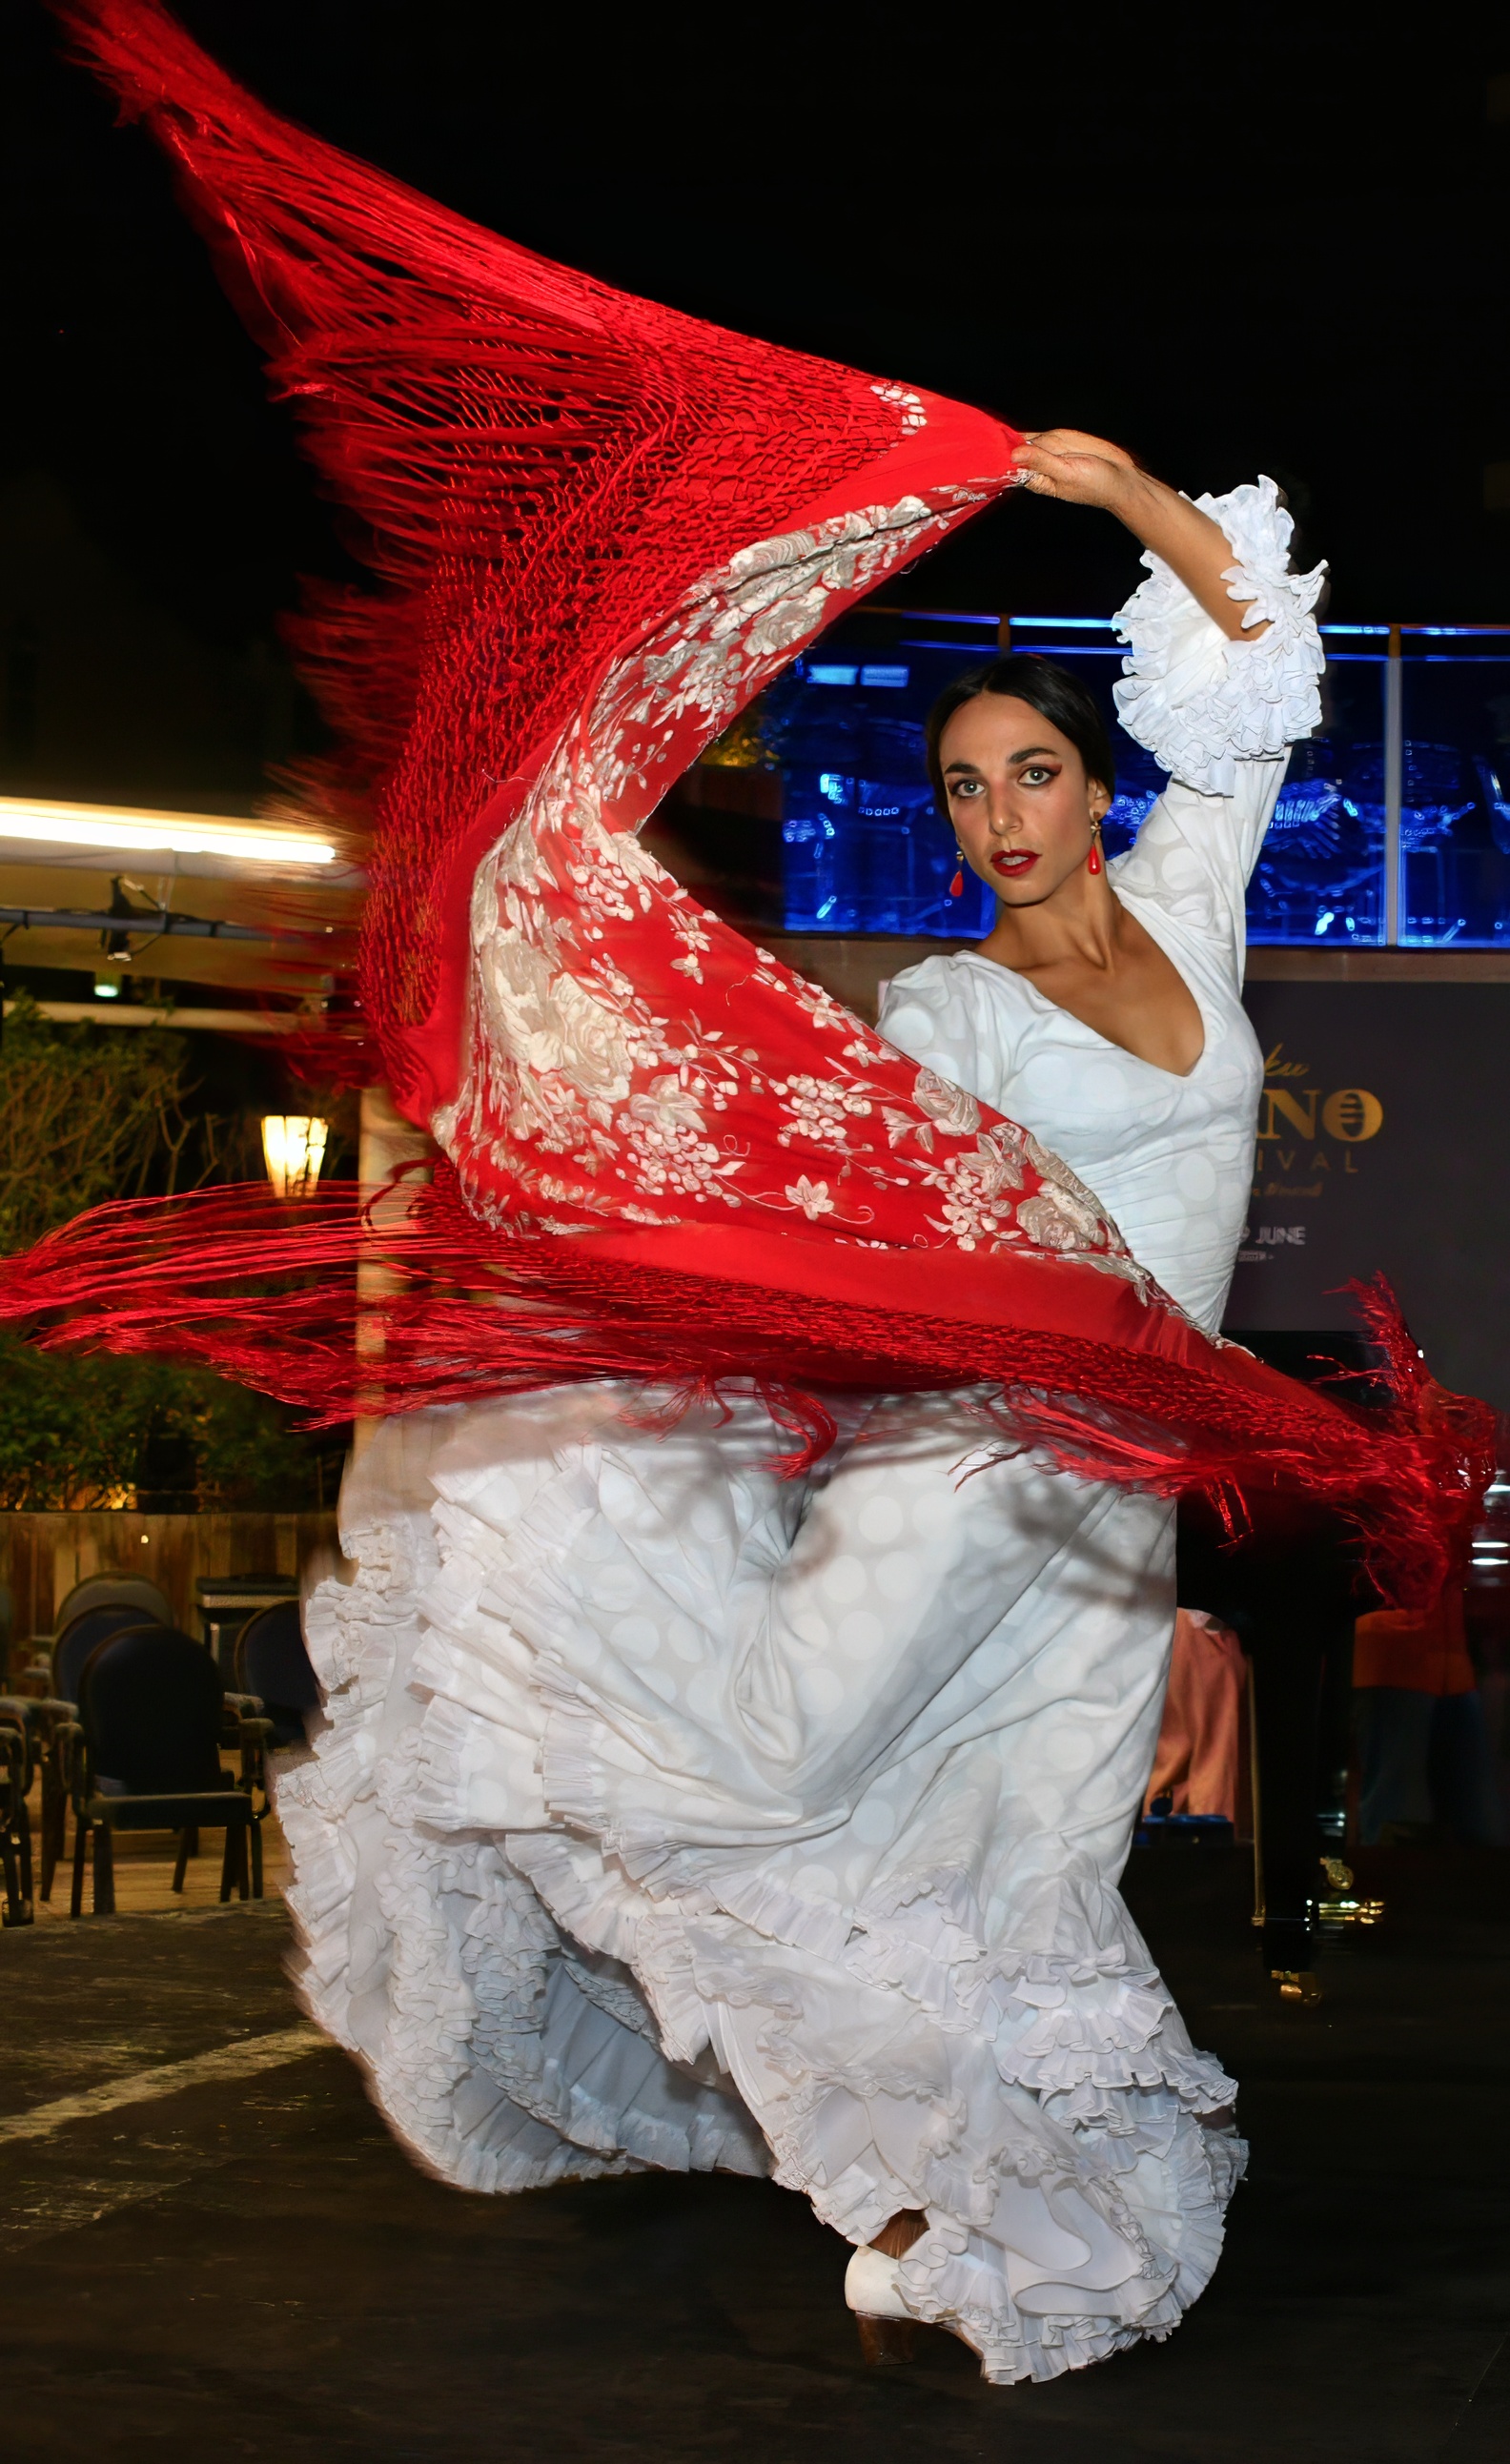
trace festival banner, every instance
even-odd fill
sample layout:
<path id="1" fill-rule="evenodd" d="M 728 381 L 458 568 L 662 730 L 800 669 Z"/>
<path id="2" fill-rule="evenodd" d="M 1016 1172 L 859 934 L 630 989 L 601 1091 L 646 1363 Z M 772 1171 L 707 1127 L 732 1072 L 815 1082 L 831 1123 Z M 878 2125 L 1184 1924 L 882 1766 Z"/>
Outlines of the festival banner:
<path id="1" fill-rule="evenodd" d="M 1226 1317 L 1230 1331 L 1341 1329 L 1353 1321 L 1344 1285 L 1384 1271 L 1438 1379 L 1510 1411 L 1510 1151 L 1505 1119 L 1510 1044 L 1510 983 L 1326 984 L 1265 981 L 1249 984 L 1245 1001 L 1266 1056 L 1251 1208 Z"/>

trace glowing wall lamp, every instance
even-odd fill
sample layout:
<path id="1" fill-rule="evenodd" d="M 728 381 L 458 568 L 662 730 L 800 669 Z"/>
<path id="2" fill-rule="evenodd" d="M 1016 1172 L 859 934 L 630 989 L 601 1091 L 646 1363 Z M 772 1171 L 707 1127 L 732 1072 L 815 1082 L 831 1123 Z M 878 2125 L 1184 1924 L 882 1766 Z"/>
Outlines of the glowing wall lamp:
<path id="1" fill-rule="evenodd" d="M 271 1115 L 262 1117 L 261 1133 L 267 1174 L 275 1195 L 280 1199 L 311 1198 L 316 1192 L 327 1139 L 328 1124 L 324 1119 L 311 1116 Z"/>

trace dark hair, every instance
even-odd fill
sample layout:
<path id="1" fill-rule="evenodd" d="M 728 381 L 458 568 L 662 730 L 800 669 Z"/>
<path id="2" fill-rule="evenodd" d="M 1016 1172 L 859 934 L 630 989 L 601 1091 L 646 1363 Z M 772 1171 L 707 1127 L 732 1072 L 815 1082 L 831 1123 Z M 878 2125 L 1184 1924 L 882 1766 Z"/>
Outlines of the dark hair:
<path id="1" fill-rule="evenodd" d="M 950 718 L 966 704 L 984 693 L 1020 699 L 1052 724 L 1079 753 L 1088 781 L 1099 781 L 1114 798 L 1116 791 L 1115 764 L 1105 722 L 1097 702 L 1083 685 L 1065 669 L 1036 653 L 1002 657 L 958 676 L 936 699 L 925 725 L 927 771 L 941 813 L 947 817 L 948 807 L 940 757 L 941 737 Z"/>

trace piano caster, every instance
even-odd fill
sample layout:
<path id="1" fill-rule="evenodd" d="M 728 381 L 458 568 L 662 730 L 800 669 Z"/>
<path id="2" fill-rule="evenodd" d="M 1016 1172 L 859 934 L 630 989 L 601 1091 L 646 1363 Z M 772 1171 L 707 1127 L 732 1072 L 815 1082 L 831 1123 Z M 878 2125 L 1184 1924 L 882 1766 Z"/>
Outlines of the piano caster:
<path id="1" fill-rule="evenodd" d="M 1385 1902 L 1378 1900 L 1360 1900 L 1352 1894 L 1353 1870 L 1341 1859 L 1323 1858 L 1321 1861 L 1329 1895 L 1316 1901 L 1317 1922 L 1330 1929 L 1371 1925 L 1379 1923 L 1385 1915 Z"/>
<path id="2" fill-rule="evenodd" d="M 1314 2008 L 1322 2001 L 1322 1989 L 1314 1971 L 1276 1969 L 1271 1971 L 1272 1978 L 1277 1986 L 1279 2000 L 1300 2008 Z"/>

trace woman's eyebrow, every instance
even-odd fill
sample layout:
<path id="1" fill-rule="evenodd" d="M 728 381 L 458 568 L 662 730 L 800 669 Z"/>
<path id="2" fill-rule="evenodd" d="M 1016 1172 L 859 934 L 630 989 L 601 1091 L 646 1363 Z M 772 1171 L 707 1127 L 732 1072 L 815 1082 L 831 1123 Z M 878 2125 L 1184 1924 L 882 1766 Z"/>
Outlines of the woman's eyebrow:
<path id="1" fill-rule="evenodd" d="M 1013 751 L 1006 757 L 1008 764 L 1017 764 L 1037 757 L 1058 758 L 1055 748 L 1044 745 L 1033 745 Z M 950 776 L 959 773 L 976 776 L 981 775 L 977 764 L 964 760 L 955 760 L 944 765 L 944 776 Z"/>

